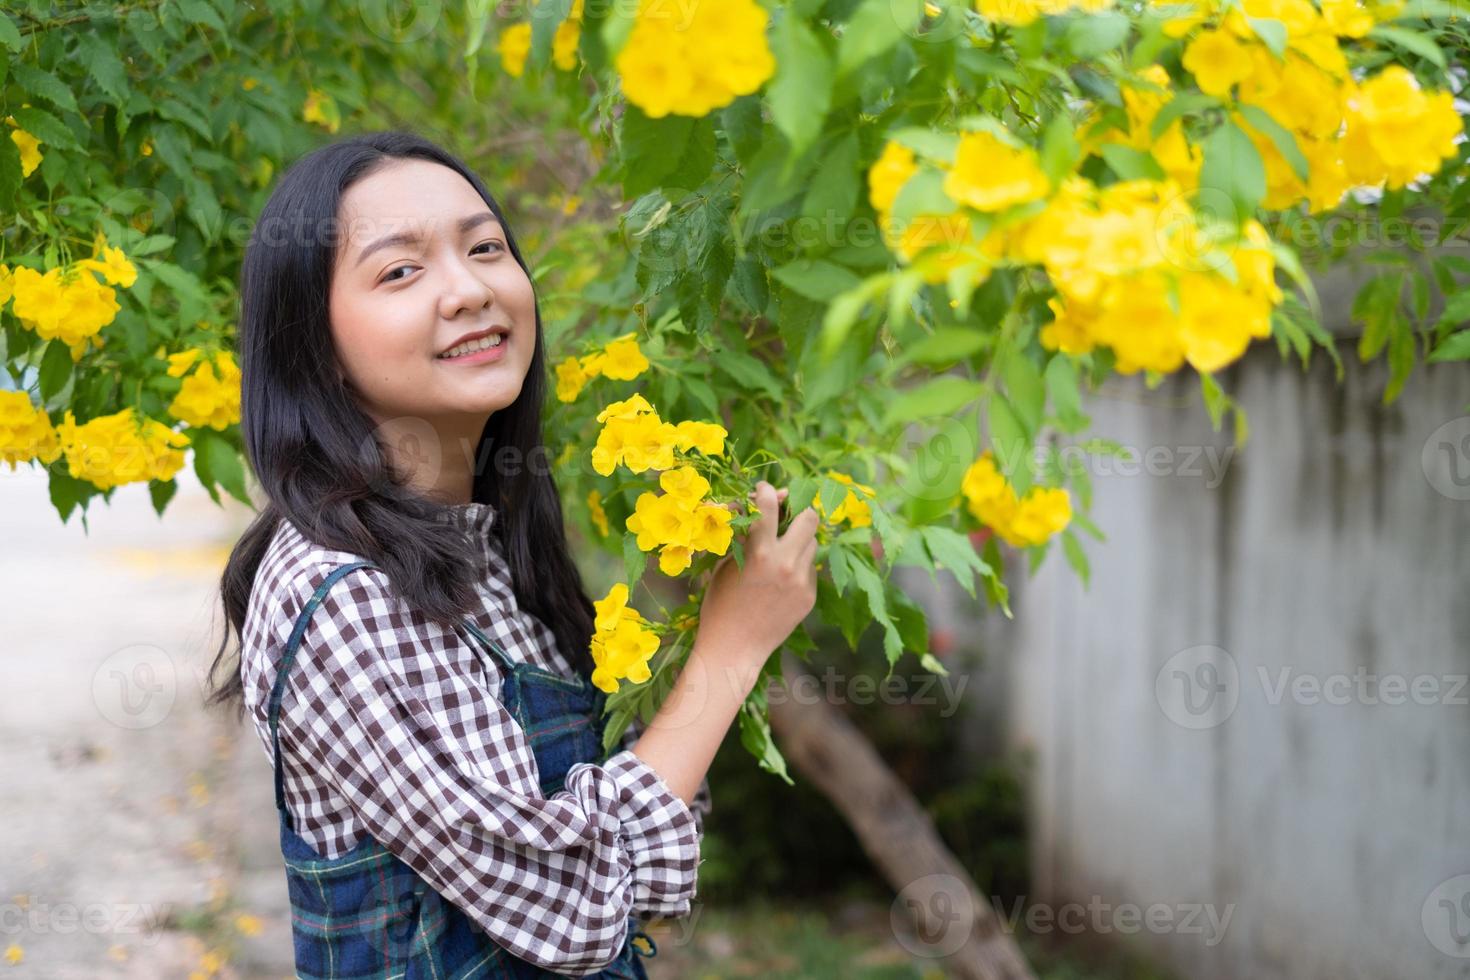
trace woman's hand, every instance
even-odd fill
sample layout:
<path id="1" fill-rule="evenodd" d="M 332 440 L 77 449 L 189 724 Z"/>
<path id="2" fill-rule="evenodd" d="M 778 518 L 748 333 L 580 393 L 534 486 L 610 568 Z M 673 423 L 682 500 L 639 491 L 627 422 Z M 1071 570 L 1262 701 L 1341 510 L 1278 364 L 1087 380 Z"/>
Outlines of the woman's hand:
<path id="1" fill-rule="evenodd" d="M 728 554 L 716 565 L 700 609 L 700 621 L 695 646 L 712 650 L 715 656 L 732 660 L 729 666 L 759 668 L 813 609 L 816 596 L 816 531 L 820 518 L 812 506 L 795 515 L 783 536 L 777 533 L 780 503 L 787 493 L 761 480 L 753 494 L 759 515 L 744 540 L 744 566 L 737 566 Z"/>

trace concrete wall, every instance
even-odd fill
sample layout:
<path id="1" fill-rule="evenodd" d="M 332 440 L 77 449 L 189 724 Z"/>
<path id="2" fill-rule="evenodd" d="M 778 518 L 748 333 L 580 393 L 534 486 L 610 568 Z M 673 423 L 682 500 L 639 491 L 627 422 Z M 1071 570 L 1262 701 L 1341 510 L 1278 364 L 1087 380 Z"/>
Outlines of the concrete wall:
<path id="1" fill-rule="evenodd" d="M 971 748 L 997 743 L 1032 755 L 1036 899 L 1053 911 L 1140 944 L 1188 979 L 1234 980 L 1470 977 L 1470 554 L 1470 369 L 1456 364 L 1421 366 L 1397 404 L 1381 406 L 1386 367 L 1358 364 L 1350 336 L 1341 344 L 1346 376 L 1337 384 L 1330 360 L 1318 354 L 1309 370 L 1281 361 L 1273 344 L 1259 344 L 1221 380 L 1249 411 L 1253 435 L 1242 450 L 1211 430 L 1195 378 L 1180 376 L 1149 392 L 1141 381 L 1119 381 L 1087 402 L 1096 433 L 1133 447 L 1147 465 L 1128 473 L 1094 463 L 1095 521 L 1110 537 L 1104 544 L 1085 538 L 1094 576 L 1086 591 L 1056 549 L 1033 579 L 1012 567 L 1014 622 L 995 613 L 975 622 L 948 590 L 935 618 L 985 649 L 987 663 L 969 690 L 983 702 Z M 1328 322 L 1342 323 L 1347 291 L 1339 291 Z M 1155 907 L 1153 921 L 1129 918 L 1128 905 Z"/>

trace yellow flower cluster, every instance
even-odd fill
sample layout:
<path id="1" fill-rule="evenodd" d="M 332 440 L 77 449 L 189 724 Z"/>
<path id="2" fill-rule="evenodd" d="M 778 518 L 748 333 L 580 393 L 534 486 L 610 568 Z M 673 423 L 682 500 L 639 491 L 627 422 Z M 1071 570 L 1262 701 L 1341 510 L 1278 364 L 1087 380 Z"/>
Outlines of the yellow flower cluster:
<path id="1" fill-rule="evenodd" d="M 634 333 L 630 332 L 610 341 L 602 349 L 580 357 L 572 356 L 560 361 L 556 367 L 557 380 L 556 395 L 560 402 L 573 402 L 588 382 L 599 375 L 616 380 L 633 380 L 649 368 L 650 364 L 637 343 Z"/>
<path id="2" fill-rule="evenodd" d="M 962 479 L 961 492 L 972 515 L 1015 548 L 1042 544 L 1069 524 L 1072 514 L 1069 494 L 1062 488 L 1031 487 L 1023 498 L 1018 498 L 1013 487 L 997 469 L 991 451 L 987 450 L 966 471 Z"/>
<path id="3" fill-rule="evenodd" d="M 774 74 L 776 65 L 765 35 L 770 15 L 754 0 L 693 0 L 675 5 L 658 0 L 641 0 L 633 27 L 615 62 L 626 98 L 650 117 L 662 117 L 671 113 L 698 117 L 732 102 L 737 96 L 753 93 Z"/>
<path id="4" fill-rule="evenodd" d="M 0 391 L 0 461 L 8 462 L 13 472 L 20 463 L 36 461 L 48 465 L 59 457 L 61 449 L 57 433 L 45 411 L 32 405 L 29 395 L 22 391 Z"/>
<path id="5" fill-rule="evenodd" d="M 100 348 L 103 342 L 98 331 L 112 322 L 120 308 L 113 289 L 99 281 L 92 273 L 100 274 L 109 284 L 130 287 L 136 279 L 136 270 L 119 249 L 103 245 L 101 257 L 82 260 L 67 268 L 54 267 L 43 274 L 26 267 L 9 268 L 0 264 L 0 307 L 13 297 L 12 311 L 22 324 L 47 340 L 59 338 L 69 347 L 73 361 L 78 361 L 85 352 L 89 342 Z"/>
<path id="6" fill-rule="evenodd" d="M 172 377 L 180 377 L 189 372 L 168 409 L 173 416 L 193 426 L 208 426 L 221 431 L 240 420 L 241 375 L 232 353 L 222 350 L 211 355 L 199 348 L 192 348 L 169 356 L 167 373 Z"/>
<path id="7" fill-rule="evenodd" d="M 652 677 L 647 662 L 660 646 L 658 635 L 648 628 L 646 621 L 638 611 L 627 605 L 629 590 L 627 585 L 617 582 L 603 599 L 594 601 L 595 615 L 595 631 L 590 644 L 595 668 L 591 677 L 593 684 L 606 693 L 616 693 L 622 678 L 635 683 L 643 683 Z"/>
<path id="8" fill-rule="evenodd" d="M 828 471 L 826 476 L 851 488 L 847 493 L 841 504 L 829 514 L 825 510 L 819 493 L 814 496 L 814 505 L 827 521 L 835 524 L 845 520 L 854 528 L 872 526 L 870 505 L 858 492 L 871 498 L 876 496 L 874 489 L 869 486 L 857 483 L 850 477 L 835 471 Z"/>
<path id="9" fill-rule="evenodd" d="M 675 451 L 695 450 L 709 456 L 722 456 L 728 431 L 717 423 L 686 421 L 675 424 L 661 420 L 653 407 L 640 395 L 635 394 L 628 399 L 606 406 L 596 418 L 604 426 L 591 454 L 594 470 L 603 476 L 610 476 L 618 465 L 623 465 L 633 472 L 640 473 L 650 469 L 667 471 L 675 465 Z"/>
<path id="10" fill-rule="evenodd" d="M 690 567 L 694 552 L 705 551 L 718 555 L 725 555 L 734 534 L 729 526 L 734 514 L 726 507 L 707 499 L 711 485 L 691 467 L 683 466 L 661 472 L 660 483 L 663 494 L 644 492 L 638 497 L 634 512 L 626 521 L 627 530 L 637 535 L 637 546 L 644 551 L 660 548 L 660 569 L 665 575 L 674 576 Z"/>
<path id="11" fill-rule="evenodd" d="M 1203 92 L 1264 110 L 1291 133 L 1307 164 L 1308 176 L 1304 181 L 1268 134 L 1252 126 L 1249 115 L 1235 118 L 1261 153 L 1267 173 L 1266 207 L 1281 210 L 1305 198 L 1312 212 L 1333 208 L 1353 187 L 1386 185 L 1396 189 L 1423 175 L 1437 173 L 1446 158 L 1453 157 L 1462 122 L 1449 91 L 1423 92 L 1409 69 L 1393 64 L 1360 83 L 1351 76 L 1339 37 L 1361 38 L 1380 20 L 1396 16 L 1401 4 L 1363 6 L 1355 0 L 1323 0 L 1320 9 L 1308 0 L 1246 0 L 1227 10 L 1213 1 L 1184 7 L 1192 12 L 1168 22 L 1166 31 L 1180 37 L 1194 31 L 1181 62 Z M 1251 18 L 1279 22 L 1287 31 L 1284 58 L 1268 48 L 1252 26 Z"/>
<path id="12" fill-rule="evenodd" d="M 66 457 L 70 474 L 75 478 L 87 480 L 104 490 L 123 483 L 171 479 L 185 464 L 184 448 L 190 444 L 189 438 L 154 419 L 137 417 L 132 407 L 113 414 L 95 418 L 81 425 L 76 424 L 71 410 L 66 410 L 64 422 L 57 427 L 59 440 Z"/>
<path id="13" fill-rule="evenodd" d="M 985 18 L 996 23 L 1020 27 L 1028 25 L 1044 15 L 1062 15 L 1074 9 L 1089 13 L 1097 13 L 1114 6 L 1114 0 L 976 0 L 975 8 Z"/>
<path id="14" fill-rule="evenodd" d="M 1156 140 L 1150 129 L 1160 109 L 1174 97 L 1167 71 L 1161 65 L 1150 65 L 1138 77 L 1120 86 L 1129 126 L 1126 134 L 1110 128 L 1098 133 L 1092 132 L 1093 120 L 1089 120 L 1079 127 L 1079 142 L 1085 155 L 1093 153 L 1104 143 L 1119 143 L 1141 151 L 1149 151 L 1168 177 L 1188 191 L 1196 188 L 1203 159 L 1201 150 L 1187 141 L 1181 119 L 1175 119 Z"/>
<path id="15" fill-rule="evenodd" d="M 920 168 L 913 150 L 895 141 L 889 141 L 868 174 L 869 196 L 887 245 L 915 268 L 929 284 L 943 282 L 954 267 L 972 262 L 986 270 L 1000 258 L 1004 237 L 992 232 L 976 243 L 970 217 L 963 209 L 947 214 L 920 214 L 898 226 L 890 211 L 903 186 Z M 989 134 L 979 133 L 962 137 L 957 157 L 958 166 L 945 177 L 946 194 L 962 194 L 973 200 L 991 202 L 1027 196 L 1034 186 L 1024 151 L 1001 143 Z M 987 180 L 983 172 L 987 153 L 1009 165 L 1008 173 L 993 181 Z"/>
<path id="16" fill-rule="evenodd" d="M 1046 348 L 1079 355 L 1103 344 L 1113 349 L 1119 373 L 1134 373 L 1142 369 L 1169 373 L 1187 361 L 1197 370 L 1210 373 L 1241 356 L 1252 338 L 1269 337 L 1271 311 L 1283 296 L 1274 279 L 1274 262 L 1266 229 L 1251 219 L 1239 241 L 1224 243 L 1232 249 L 1235 282 L 1222 273 L 1228 258 L 1200 225 L 1183 191 L 1171 181 L 1129 180 L 1099 190 L 1084 178 L 1070 177 L 1043 211 L 1011 228 L 1011 252 L 1019 261 L 1042 263 L 1060 297 L 1049 301 L 1056 319 L 1041 330 L 1040 340 Z"/>
<path id="17" fill-rule="evenodd" d="M 532 25 L 528 23 L 517 23 L 504 28 L 500 33 L 496 47 L 503 69 L 513 77 L 522 78 L 529 55 L 532 43 Z M 584 0 L 575 0 L 568 17 L 559 24 L 552 40 L 552 60 L 555 67 L 568 72 L 576 66 L 584 8 Z"/>

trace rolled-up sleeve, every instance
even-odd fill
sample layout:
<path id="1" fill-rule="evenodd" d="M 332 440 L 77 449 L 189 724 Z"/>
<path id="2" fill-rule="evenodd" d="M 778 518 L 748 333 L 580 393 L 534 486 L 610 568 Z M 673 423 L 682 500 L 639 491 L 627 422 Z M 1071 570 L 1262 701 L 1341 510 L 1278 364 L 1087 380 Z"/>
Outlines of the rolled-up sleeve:
<path id="1" fill-rule="evenodd" d="M 678 916 L 689 912 L 695 893 L 707 787 L 700 807 L 691 808 L 671 792 L 655 771 L 629 749 L 620 750 L 602 764 L 580 763 L 569 769 L 564 789 L 548 797 L 541 793 L 534 754 L 522 729 L 499 701 L 500 673 L 463 636 L 419 616 L 391 595 L 383 572 L 364 568 L 330 589 L 304 635 L 283 703 L 282 750 L 286 765 L 308 764 L 331 773 L 331 782 L 375 838 L 511 953 L 548 970 L 578 976 L 601 970 L 622 951 L 630 914 Z M 305 596 L 321 581 L 302 581 Z"/>

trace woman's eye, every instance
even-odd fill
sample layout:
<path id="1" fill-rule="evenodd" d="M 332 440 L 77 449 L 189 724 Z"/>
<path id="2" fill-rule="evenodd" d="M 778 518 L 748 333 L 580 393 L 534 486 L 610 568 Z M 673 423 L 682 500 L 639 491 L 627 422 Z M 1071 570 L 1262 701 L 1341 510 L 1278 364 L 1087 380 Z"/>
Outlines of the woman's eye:
<path id="1" fill-rule="evenodd" d="M 413 267 L 409 265 L 402 265 L 389 270 L 388 274 L 384 276 L 381 282 L 390 282 L 403 277 L 396 277 L 392 274 L 404 269 L 412 269 Z"/>
<path id="2" fill-rule="evenodd" d="M 487 241 L 475 246 L 475 250 L 485 246 L 493 246 L 498 249 L 504 249 L 498 241 Z M 472 248 L 472 254 L 474 254 L 474 250 Z"/>

